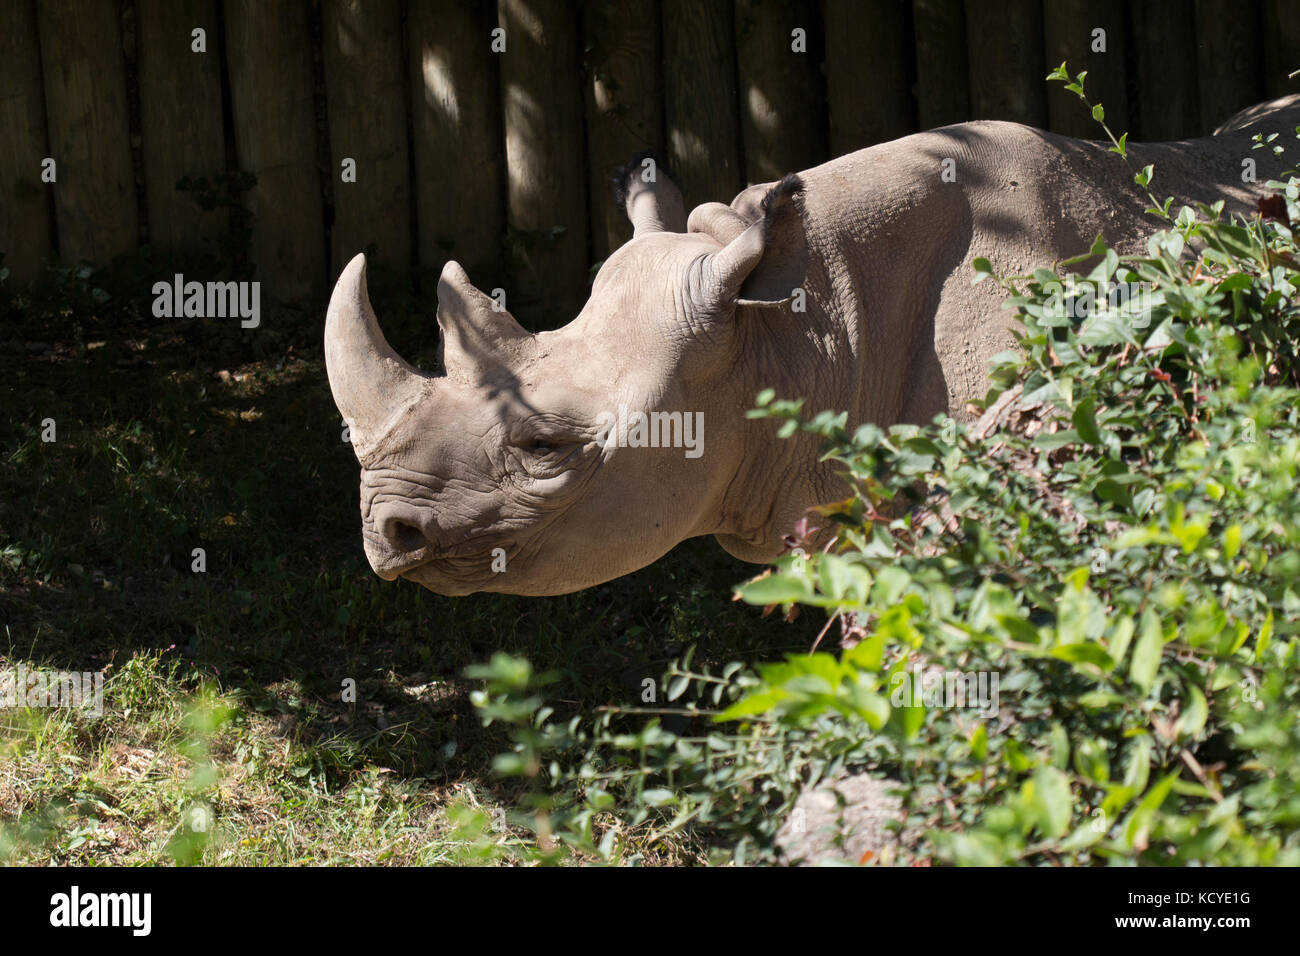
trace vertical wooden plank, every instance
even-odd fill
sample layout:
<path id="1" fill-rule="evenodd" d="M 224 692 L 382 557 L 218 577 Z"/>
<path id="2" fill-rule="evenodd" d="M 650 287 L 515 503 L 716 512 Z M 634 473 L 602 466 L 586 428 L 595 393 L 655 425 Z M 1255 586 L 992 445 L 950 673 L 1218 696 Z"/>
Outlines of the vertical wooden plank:
<path id="1" fill-rule="evenodd" d="M 712 201 L 729 202 L 746 185 L 740 159 L 740 136 L 736 89 L 736 68 L 731 3 L 727 0 L 662 0 L 662 32 L 664 49 L 665 115 L 669 161 L 679 179 L 688 210 L 702 203 Z"/>
<path id="2" fill-rule="evenodd" d="M 1047 122 L 1042 8 L 1039 0 L 966 0 L 966 27 L 972 113 L 974 118 L 1009 120 L 1042 128 Z"/>
<path id="3" fill-rule="evenodd" d="M 663 96 L 658 2 L 639 0 L 611 0 L 605 3 L 589 3 L 584 6 L 584 43 L 588 71 L 584 79 L 593 258 L 602 260 L 631 237 L 632 230 L 624 211 L 613 203 L 611 179 L 614 170 L 644 148 L 663 152 Z"/>
<path id="4" fill-rule="evenodd" d="M 407 24 L 410 47 L 412 135 L 418 261 L 435 278 L 448 259 L 455 258 L 478 284 L 498 281 L 505 220 L 505 170 L 498 81 L 498 54 L 491 52 L 492 33 L 498 22 L 494 3 L 465 4 L 447 0 L 411 0 Z"/>
<path id="5" fill-rule="evenodd" d="M 317 131 L 310 44 L 309 4 L 295 0 L 266 4 L 250 0 L 226 0 L 225 9 L 226 43 L 237 157 L 241 168 L 258 178 L 247 198 L 253 217 L 253 257 L 264 296 L 283 301 L 322 296 L 327 289 L 326 246 L 321 185 L 316 164 Z"/>
<path id="6" fill-rule="evenodd" d="M 510 307 L 517 317 L 549 328 L 562 324 L 575 316 L 586 296 L 588 261 L 585 158 L 582 123 L 582 89 L 578 71 L 579 55 L 577 10 L 564 0 L 499 0 L 498 21 L 506 33 L 507 50 L 501 57 L 501 80 L 508 175 L 507 210 L 511 229 L 515 281 Z"/>
<path id="7" fill-rule="evenodd" d="M 971 114 L 964 0 L 913 0 L 913 17 L 917 79 L 918 128 L 925 130 L 967 121 Z"/>
<path id="8" fill-rule="evenodd" d="M 1256 4 L 1244 4 L 1237 0 L 1196 0 L 1196 75 L 1200 82 L 1201 132 L 1208 133 L 1235 113 L 1264 99 L 1264 71 L 1261 67 L 1260 46 L 1260 12 Z"/>
<path id="9" fill-rule="evenodd" d="M 1051 72 L 1064 60 L 1072 76 L 1086 70 L 1085 88 L 1091 103 L 1103 103 L 1107 123 L 1117 137 L 1129 128 L 1125 59 L 1127 27 L 1122 0 L 1055 0 L 1044 5 L 1045 25 L 1046 69 Z M 1049 128 L 1066 135 L 1089 139 L 1104 139 L 1104 133 L 1080 100 L 1059 82 L 1047 86 Z"/>
<path id="10" fill-rule="evenodd" d="M 1290 79 L 1289 74 L 1300 69 L 1300 5 L 1293 0 L 1266 0 L 1264 7 L 1265 63 L 1265 94 L 1269 99 L 1300 92 L 1300 78 Z"/>
<path id="11" fill-rule="evenodd" d="M 819 164 L 827 158 L 825 91 L 819 68 L 822 61 L 822 25 L 818 5 L 808 0 L 735 0 L 734 16 L 743 156 L 748 183 L 771 181 Z"/>
<path id="12" fill-rule="evenodd" d="M 1130 104 L 1133 132 L 1132 138 L 1151 142 L 1181 139 L 1201 134 L 1195 57 L 1189 54 L 1195 49 L 1195 34 L 1191 9 L 1183 0 L 1149 0 L 1130 6 L 1131 42 L 1134 49 L 1134 97 Z"/>
<path id="13" fill-rule="evenodd" d="M 53 252 L 53 229 L 51 207 L 51 186 L 41 181 L 41 163 L 48 155 L 44 96 L 39 51 L 35 0 L 7 0 L 0 8 L 5 28 L 0 34 L 0 150 L 0 250 L 4 255 L 3 266 L 10 270 L 10 282 L 28 283 L 38 277 L 43 259 Z"/>
<path id="14" fill-rule="evenodd" d="M 54 201 L 60 253 L 66 263 L 84 259 L 100 264 L 136 248 L 139 240 L 138 212 L 131 152 L 127 96 L 118 4 L 115 0 L 46 0 L 39 4 L 39 30 L 51 155 L 58 165 Z"/>
<path id="15" fill-rule="evenodd" d="M 827 99 L 829 112 L 830 154 L 836 157 L 874 144 L 894 139 L 916 130 L 916 105 L 909 79 L 911 38 L 907 5 L 896 0 L 825 0 L 823 11 Z"/>
<path id="16" fill-rule="evenodd" d="M 412 219 L 401 13 L 399 0 L 327 0 L 323 6 L 322 40 L 331 153 L 335 215 L 331 233 L 333 272 L 338 272 L 354 255 L 374 244 L 378 257 L 403 267 L 411 265 L 411 235 Z M 345 159 L 355 163 L 354 175 L 344 175 Z"/>
<path id="17" fill-rule="evenodd" d="M 203 212 L 191 196 L 176 190 L 178 179 L 196 175 L 212 181 L 225 173 L 225 161 L 219 45 L 221 41 L 216 0 L 138 0 L 140 116 L 146 204 L 152 244 L 192 249 L 221 229 L 223 215 L 217 211 Z M 205 52 L 194 51 L 193 30 L 203 29 Z"/>
<path id="18" fill-rule="evenodd" d="M 1201 132 L 1208 133 L 1238 111 L 1263 99 L 1263 71 L 1261 67 L 1258 6 L 1238 0 L 1196 0 L 1197 71 L 1199 83 Z M 1297 65 L 1294 69 L 1300 69 L 1300 47 L 1296 47 Z M 1300 93 L 1300 83 L 1293 90 Z"/>

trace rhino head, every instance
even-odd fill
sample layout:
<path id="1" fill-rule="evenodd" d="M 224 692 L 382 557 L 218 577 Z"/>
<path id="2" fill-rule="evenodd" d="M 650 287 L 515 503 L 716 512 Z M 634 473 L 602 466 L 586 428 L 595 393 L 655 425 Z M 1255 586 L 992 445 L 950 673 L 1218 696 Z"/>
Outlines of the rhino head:
<path id="1" fill-rule="evenodd" d="M 700 206 L 686 222 L 681 196 L 666 176 L 649 183 L 627 174 L 621 195 L 635 235 L 604 262 L 581 314 L 560 330 L 531 334 L 471 282 L 457 262 L 447 262 L 438 283 L 439 369 L 424 373 L 401 358 L 385 341 L 367 297 L 365 256 L 354 257 L 336 283 L 325 324 L 325 355 L 331 389 L 361 466 L 360 495 L 364 548 L 374 572 L 389 581 L 403 576 L 445 596 L 483 591 L 548 596 L 579 590 L 645 567 L 689 536 L 714 533 L 734 552 L 756 561 L 767 554 L 748 554 L 730 497 L 746 457 L 744 412 L 761 386 L 742 373 L 745 336 L 738 331 L 738 310 L 780 307 L 802 280 L 807 257 L 796 199 L 801 183 L 789 176 L 770 191 L 754 217 L 717 203 Z M 656 422 L 673 447 L 648 447 L 637 422 Z"/>

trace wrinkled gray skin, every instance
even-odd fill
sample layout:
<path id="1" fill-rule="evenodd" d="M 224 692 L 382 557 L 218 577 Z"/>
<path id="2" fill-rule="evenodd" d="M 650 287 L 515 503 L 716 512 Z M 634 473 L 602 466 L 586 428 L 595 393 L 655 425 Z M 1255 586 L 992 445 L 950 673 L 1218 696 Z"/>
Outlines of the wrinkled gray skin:
<path id="1" fill-rule="evenodd" d="M 389 580 L 403 576 L 446 596 L 486 591 L 539 596 L 575 591 L 641 569 L 688 537 L 710 534 L 739 559 L 767 562 L 806 508 L 843 497 L 842 484 L 807 438 L 777 440 L 773 423 L 744 418 L 761 388 L 807 399 L 807 410 L 848 410 L 850 423 L 926 422 L 941 412 L 963 418 L 965 402 L 984 393 L 987 358 L 1011 345 L 1007 316 L 993 283 L 971 287 L 971 258 L 985 255 L 1000 272 L 1016 273 L 1087 250 L 1099 231 L 1122 252 L 1139 250 L 1153 226 L 1128 166 L 1104 147 L 1005 122 L 973 122 L 915 135 L 834 160 L 784 182 L 750 187 L 728 206 L 707 202 L 686 217 L 677 189 L 662 175 L 655 184 L 630 176 L 626 205 L 636 235 L 605 262 L 581 313 L 563 329 L 531 335 L 470 284 L 459 264 L 447 263 L 438 288 L 443 371 L 433 376 L 407 365 L 384 341 L 366 297 L 364 257 L 354 259 L 339 278 L 330 304 L 324 343 L 331 386 L 360 462 L 364 548 L 376 573 Z M 1230 208 L 1248 212 L 1264 189 L 1242 183 L 1242 160 L 1255 159 L 1261 184 L 1282 168 L 1268 150 L 1251 150 L 1252 133 L 1293 130 L 1300 122 L 1300 96 L 1239 113 L 1211 138 L 1129 148 L 1137 164 L 1155 163 L 1154 193 L 1188 201 L 1226 199 Z M 681 448 L 616 447 L 598 441 L 599 413 L 629 409 L 704 412 L 704 454 L 690 459 Z M 955 161 L 956 183 L 941 180 L 944 159 Z M 806 312 L 795 311 L 795 288 L 806 292 Z M 507 570 L 492 569 L 497 547 Z"/>

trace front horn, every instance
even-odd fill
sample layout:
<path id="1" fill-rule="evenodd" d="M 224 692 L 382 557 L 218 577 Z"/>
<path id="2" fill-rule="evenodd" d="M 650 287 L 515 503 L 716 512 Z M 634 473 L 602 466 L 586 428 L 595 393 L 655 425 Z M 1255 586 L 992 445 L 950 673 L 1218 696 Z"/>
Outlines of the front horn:
<path id="1" fill-rule="evenodd" d="M 325 356 L 328 378 L 335 403 L 349 427 L 353 447 L 359 459 L 383 435 L 392 419 L 406 410 L 418 397 L 422 384 L 428 377 L 401 358 L 385 340 L 368 299 L 365 255 L 359 253 L 346 266 L 336 283 L 328 308 L 324 336 Z"/>

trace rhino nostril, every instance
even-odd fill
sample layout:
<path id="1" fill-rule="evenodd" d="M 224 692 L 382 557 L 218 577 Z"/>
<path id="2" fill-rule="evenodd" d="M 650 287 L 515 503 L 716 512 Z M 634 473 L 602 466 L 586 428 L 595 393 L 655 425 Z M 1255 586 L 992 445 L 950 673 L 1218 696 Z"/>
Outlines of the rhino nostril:
<path id="1" fill-rule="evenodd" d="M 418 527 L 396 519 L 391 519 L 383 523 L 382 532 L 383 536 L 396 551 L 407 553 L 417 551 L 425 547 L 428 543 L 423 533 Z"/>

